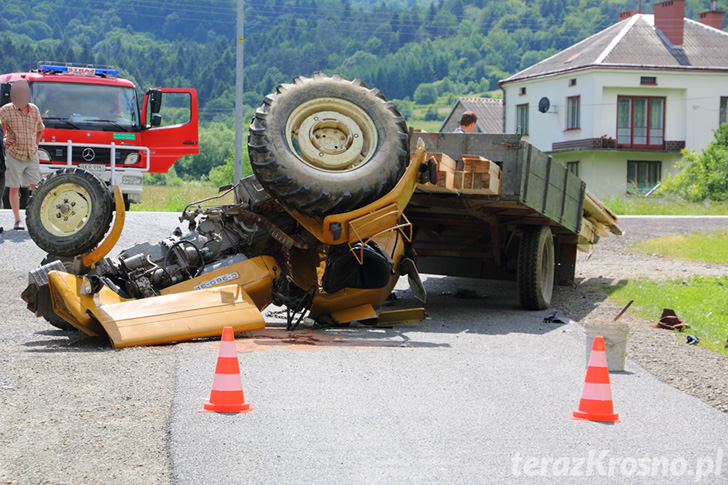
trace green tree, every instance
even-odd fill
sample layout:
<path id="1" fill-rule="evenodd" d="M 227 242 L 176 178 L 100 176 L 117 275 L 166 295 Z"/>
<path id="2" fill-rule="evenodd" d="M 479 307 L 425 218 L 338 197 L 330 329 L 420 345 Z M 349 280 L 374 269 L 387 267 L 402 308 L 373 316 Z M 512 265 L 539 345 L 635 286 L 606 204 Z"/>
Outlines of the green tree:
<path id="1" fill-rule="evenodd" d="M 419 104 L 431 104 L 435 102 L 437 98 L 438 93 L 437 88 L 433 83 L 423 83 L 418 86 L 414 93 L 414 101 Z"/>
<path id="2" fill-rule="evenodd" d="M 435 121 L 439 119 L 440 117 L 438 111 L 434 106 L 430 106 L 427 110 L 425 116 L 425 120 L 428 121 Z"/>
<path id="3" fill-rule="evenodd" d="M 211 123 L 207 126 L 199 129 L 199 153 L 195 155 L 186 156 L 175 164 L 177 172 L 182 178 L 190 180 L 200 180 L 207 176 L 212 168 L 225 163 L 225 160 L 234 153 L 234 130 L 224 123 Z"/>
<path id="4" fill-rule="evenodd" d="M 706 200 L 719 201 L 728 200 L 728 123 L 723 123 L 714 133 L 714 140 L 700 153 L 694 151 L 684 150 L 684 157 L 676 166 L 682 171 L 674 176 L 670 176 L 662 182 L 660 193 L 677 195 L 686 201 L 697 202 Z"/>

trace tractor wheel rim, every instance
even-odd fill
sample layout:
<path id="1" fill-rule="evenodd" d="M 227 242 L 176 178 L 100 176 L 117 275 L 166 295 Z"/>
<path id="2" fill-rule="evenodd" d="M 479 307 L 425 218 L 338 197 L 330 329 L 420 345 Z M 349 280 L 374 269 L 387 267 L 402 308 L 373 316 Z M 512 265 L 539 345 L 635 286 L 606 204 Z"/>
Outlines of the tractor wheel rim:
<path id="1" fill-rule="evenodd" d="M 375 152 L 378 140 L 376 128 L 372 119 L 365 111 L 351 102 L 338 98 L 316 98 L 303 103 L 294 110 L 289 117 L 285 129 L 285 135 L 290 149 L 305 163 L 315 168 L 328 171 L 339 172 L 352 170 L 366 164 Z"/>
<path id="2" fill-rule="evenodd" d="M 91 198 L 86 189 L 76 183 L 64 183 L 51 190 L 43 199 L 40 210 L 40 221 L 43 227 L 51 234 L 61 237 L 75 234 L 87 224 L 90 217 L 92 207 L 90 202 Z"/>

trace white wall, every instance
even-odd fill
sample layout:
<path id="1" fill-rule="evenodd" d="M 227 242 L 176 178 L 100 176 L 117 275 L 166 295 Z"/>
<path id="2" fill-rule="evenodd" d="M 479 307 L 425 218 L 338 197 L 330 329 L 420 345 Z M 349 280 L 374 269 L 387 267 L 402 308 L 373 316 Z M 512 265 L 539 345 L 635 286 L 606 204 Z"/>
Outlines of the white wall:
<path id="1" fill-rule="evenodd" d="M 627 160 L 642 161 L 661 161 L 663 179 L 669 174 L 678 173 L 675 164 L 681 157 L 681 153 L 653 152 L 623 150 L 609 150 L 607 151 L 572 151 L 556 152 L 552 154 L 554 160 L 564 164 L 575 161 L 579 161 L 579 176 L 586 184 L 589 191 L 600 198 L 624 196 L 627 189 Z"/>
<path id="2" fill-rule="evenodd" d="M 713 132 L 718 126 L 720 96 L 728 96 L 728 73 L 661 71 L 657 70 L 607 69 L 592 69 L 506 84 L 504 88 L 506 131 L 513 134 L 516 130 L 516 105 L 529 103 L 529 135 L 524 138 L 543 151 L 551 151 L 553 142 L 600 137 L 605 134 L 616 138 L 617 95 L 666 96 L 666 116 L 665 139 L 671 141 L 685 141 L 688 149 L 700 151 L 713 139 Z M 566 131 L 566 97 L 581 95 L 581 129 Z M 544 96 L 550 99 L 552 107 L 548 113 L 543 114 L 538 111 L 538 101 Z M 640 86 L 640 76 L 657 76 L 657 86 Z M 518 95 L 521 87 L 526 87 L 527 93 L 523 96 Z M 576 79 L 576 86 L 569 87 L 569 79 Z"/>
<path id="3" fill-rule="evenodd" d="M 585 72 L 578 72 L 569 74 L 507 84 L 504 87 L 505 112 L 507 133 L 515 133 L 517 128 L 516 117 L 516 109 L 517 105 L 529 103 L 529 134 L 523 138 L 543 151 L 551 151 L 552 143 L 566 140 L 588 138 L 592 137 L 590 118 L 594 117 L 593 112 L 594 97 L 592 76 Z M 581 95 L 581 130 L 566 131 L 567 116 L 566 103 L 567 97 Z M 548 97 L 552 106 L 547 113 L 538 112 L 538 102 L 543 97 Z M 577 86 L 569 87 L 569 79 L 577 79 Z M 526 87 L 526 94 L 522 96 L 518 94 L 521 87 Z"/>

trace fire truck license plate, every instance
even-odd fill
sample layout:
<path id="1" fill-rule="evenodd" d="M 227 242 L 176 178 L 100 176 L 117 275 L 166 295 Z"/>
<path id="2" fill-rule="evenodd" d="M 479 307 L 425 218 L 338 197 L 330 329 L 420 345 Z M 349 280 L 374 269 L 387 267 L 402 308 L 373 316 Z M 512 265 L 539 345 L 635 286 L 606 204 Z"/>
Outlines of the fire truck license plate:
<path id="1" fill-rule="evenodd" d="M 103 164 L 79 164 L 79 167 L 87 171 L 92 172 L 103 172 L 106 170 L 106 166 Z"/>

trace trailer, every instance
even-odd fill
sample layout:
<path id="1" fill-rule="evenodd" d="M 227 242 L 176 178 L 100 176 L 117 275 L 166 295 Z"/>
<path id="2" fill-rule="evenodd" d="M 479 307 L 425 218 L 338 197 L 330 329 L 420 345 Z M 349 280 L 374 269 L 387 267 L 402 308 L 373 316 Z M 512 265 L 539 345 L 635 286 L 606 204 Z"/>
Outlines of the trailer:
<path id="1" fill-rule="evenodd" d="M 526 309 L 544 309 L 550 304 L 553 284 L 570 285 L 574 282 L 577 248 L 585 250 L 598 241 L 600 235 L 621 234 L 616 217 L 587 192 L 584 182 L 566 168 L 516 135 L 438 133 L 412 132 L 410 145 L 415 148 L 421 140 L 428 154 L 438 165 L 437 184 L 419 184 L 404 213 L 415 229 L 414 247 L 419 271 L 424 273 L 490 279 L 517 280 L 520 303 Z"/>

